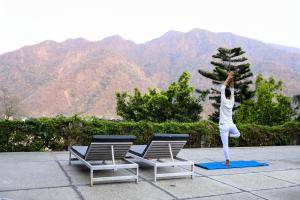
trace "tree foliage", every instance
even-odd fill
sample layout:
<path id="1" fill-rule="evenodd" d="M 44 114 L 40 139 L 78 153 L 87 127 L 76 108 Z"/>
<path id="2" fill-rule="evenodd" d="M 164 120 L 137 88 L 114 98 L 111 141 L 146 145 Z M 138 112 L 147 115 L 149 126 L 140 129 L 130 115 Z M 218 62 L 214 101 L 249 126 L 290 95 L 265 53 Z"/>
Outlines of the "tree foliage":
<path id="1" fill-rule="evenodd" d="M 277 81 L 271 76 L 268 80 L 264 79 L 262 75 L 258 75 L 256 81 L 256 90 L 254 98 L 248 100 L 241 104 L 240 108 L 235 112 L 234 119 L 239 123 L 253 123 L 262 125 L 266 125 L 270 126 L 282 124 L 290 120 L 292 113 L 291 101 L 290 97 L 284 96 L 282 93 L 282 81 L 275 82 Z"/>
<path id="2" fill-rule="evenodd" d="M 209 99 L 212 100 L 212 104 L 216 111 L 208 117 L 215 122 L 219 121 L 220 92 L 219 87 L 225 80 L 229 71 L 234 71 L 235 102 L 240 103 L 246 100 L 251 98 L 253 96 L 254 92 L 249 89 L 249 85 L 253 83 L 249 78 L 253 75 L 250 69 L 250 64 L 244 62 L 248 59 L 242 55 L 246 52 L 239 47 L 231 49 L 223 48 L 218 48 L 218 53 L 212 56 L 214 60 L 210 62 L 214 67 L 213 71 L 211 72 L 203 70 L 199 70 L 199 73 L 205 77 L 211 79 L 213 84 L 215 87 L 211 88 L 210 91 Z"/>
<path id="3" fill-rule="evenodd" d="M 116 92 L 117 106 L 117 114 L 122 117 L 126 120 L 136 121 L 140 121 L 145 120 L 154 122 L 175 121 L 188 122 L 195 121 L 199 120 L 199 115 L 202 111 L 201 100 L 193 95 L 194 91 L 194 88 L 190 86 L 190 82 L 191 76 L 189 72 L 185 71 L 180 77 L 177 83 L 175 82 L 171 83 L 166 90 L 159 90 L 155 88 L 149 89 L 143 96 L 139 89 L 135 88 L 134 93 L 131 95 L 126 92 Z"/>

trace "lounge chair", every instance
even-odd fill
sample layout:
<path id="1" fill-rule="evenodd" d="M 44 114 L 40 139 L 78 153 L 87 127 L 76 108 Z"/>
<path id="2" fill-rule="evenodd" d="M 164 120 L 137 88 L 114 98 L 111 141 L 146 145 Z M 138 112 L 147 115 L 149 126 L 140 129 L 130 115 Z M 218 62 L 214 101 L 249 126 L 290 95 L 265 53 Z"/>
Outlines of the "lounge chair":
<path id="1" fill-rule="evenodd" d="M 135 145 L 131 146 L 128 154 L 139 161 L 145 163 L 154 167 L 154 182 L 157 178 L 166 177 L 191 176 L 192 179 L 194 175 L 194 162 L 185 160 L 177 157 L 178 154 L 183 147 L 186 143 L 189 136 L 188 134 L 156 134 L 152 136 L 147 145 Z M 181 169 L 186 171 L 177 172 L 163 173 L 158 173 L 158 167 L 174 167 L 176 166 L 181 166 Z M 182 166 L 187 166 L 191 169 L 184 169 Z M 166 160 L 164 163 L 162 159 Z"/>
<path id="2" fill-rule="evenodd" d="M 125 156 L 133 143 L 135 136 L 115 135 L 93 135 L 91 143 L 87 146 L 72 146 L 69 150 L 69 163 L 70 165 L 72 160 L 79 160 L 90 169 L 90 183 L 92 187 L 94 182 L 104 182 L 117 181 L 134 180 L 138 183 L 138 165 L 129 160 L 125 159 Z M 136 174 L 124 176 L 100 177 L 94 177 L 94 171 L 101 170 L 116 170 L 119 169 L 136 169 Z M 123 160 L 123 163 L 117 162 L 121 160 Z M 71 158 L 73 154 L 75 158 Z"/>

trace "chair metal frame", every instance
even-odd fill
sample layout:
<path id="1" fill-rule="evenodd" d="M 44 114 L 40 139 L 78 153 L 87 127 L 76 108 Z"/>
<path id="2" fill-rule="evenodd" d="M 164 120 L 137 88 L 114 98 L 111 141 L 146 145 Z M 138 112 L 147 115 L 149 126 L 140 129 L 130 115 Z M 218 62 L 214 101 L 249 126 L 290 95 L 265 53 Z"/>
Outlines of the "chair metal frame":
<path id="1" fill-rule="evenodd" d="M 177 155 L 186 143 L 188 141 L 152 141 L 147 149 L 147 151 L 143 154 L 143 158 L 130 152 L 128 154 L 132 157 L 142 162 L 154 167 L 154 181 L 156 182 L 158 178 L 171 177 L 189 176 L 194 177 L 194 162 L 190 161 L 177 157 Z M 177 167 L 175 166 L 180 166 L 186 171 L 178 172 L 162 173 L 158 173 L 158 168 L 161 167 Z M 171 160 L 169 162 L 165 162 L 161 160 L 159 160 L 163 158 L 167 158 Z M 190 170 L 188 170 L 182 167 L 182 166 L 186 166 L 190 167 Z"/>
<path id="2" fill-rule="evenodd" d="M 139 165 L 125 158 L 127 152 L 132 144 L 132 142 L 92 142 L 88 148 L 84 158 L 83 158 L 71 148 L 69 150 L 69 165 L 71 165 L 71 161 L 77 160 L 81 161 L 84 165 L 90 169 L 90 185 L 93 186 L 94 182 L 105 182 L 118 181 L 135 180 L 138 184 L 139 169 Z M 117 170 L 120 169 L 136 169 L 136 174 L 132 175 L 123 176 L 125 175 L 118 176 L 100 177 L 94 177 L 94 171 L 101 170 Z M 110 152 L 99 151 L 99 149 L 104 150 L 100 148 L 108 145 L 110 146 Z M 126 162 L 122 164 L 116 163 L 116 160 L 121 160 Z M 123 153 L 115 147 L 122 147 L 123 144 Z M 109 161 L 107 160 L 112 160 L 112 164 L 105 164 L 105 161 Z M 125 155 L 120 157 L 120 153 Z M 74 157 L 76 158 L 72 158 L 72 154 Z M 124 153 L 126 149 L 128 150 Z"/>

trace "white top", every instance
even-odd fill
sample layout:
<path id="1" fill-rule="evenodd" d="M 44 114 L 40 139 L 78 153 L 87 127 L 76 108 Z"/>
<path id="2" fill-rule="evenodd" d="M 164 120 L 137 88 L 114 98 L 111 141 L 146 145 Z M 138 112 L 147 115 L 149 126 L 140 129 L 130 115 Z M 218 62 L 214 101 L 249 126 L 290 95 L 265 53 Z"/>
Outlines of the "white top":
<path id="1" fill-rule="evenodd" d="M 220 117 L 219 124 L 229 124 L 233 123 L 232 116 L 232 110 L 234 106 L 234 88 L 230 88 L 231 92 L 231 96 L 230 99 L 227 99 L 225 95 L 225 90 L 226 86 L 223 84 L 221 87 L 221 98 L 220 113 Z"/>

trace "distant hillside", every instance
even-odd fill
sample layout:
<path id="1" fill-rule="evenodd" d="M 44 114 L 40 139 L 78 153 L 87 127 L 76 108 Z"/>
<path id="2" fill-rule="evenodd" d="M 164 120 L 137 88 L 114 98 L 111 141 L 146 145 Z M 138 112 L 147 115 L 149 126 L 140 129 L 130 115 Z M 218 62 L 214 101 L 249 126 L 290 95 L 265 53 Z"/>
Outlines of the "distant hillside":
<path id="1" fill-rule="evenodd" d="M 132 91 L 136 86 L 144 91 L 149 87 L 165 87 L 171 82 L 176 80 L 184 70 L 188 70 L 193 74 L 192 82 L 196 88 L 210 88 L 211 82 L 197 73 L 197 69 L 212 69 L 210 63 L 212 55 L 216 53 L 217 47 L 242 47 L 246 52 L 246 56 L 251 64 L 252 70 L 255 74 L 262 73 L 267 76 L 272 75 L 284 81 L 284 92 L 289 95 L 300 94 L 300 87 L 297 86 L 300 81 L 300 53 L 299 49 L 270 44 L 228 33 L 215 33 L 198 29 L 186 33 L 170 31 L 161 37 L 142 44 L 136 44 L 131 41 L 125 40 L 118 36 L 112 36 L 97 42 L 92 42 L 81 38 L 77 39 L 70 39 L 60 43 L 52 41 L 47 41 L 31 46 L 27 46 L 15 51 L 0 55 L 0 84 L 22 98 L 22 103 L 30 116 L 51 116 L 61 114 L 69 115 L 78 113 L 101 116 L 115 116 L 115 91 Z"/>

